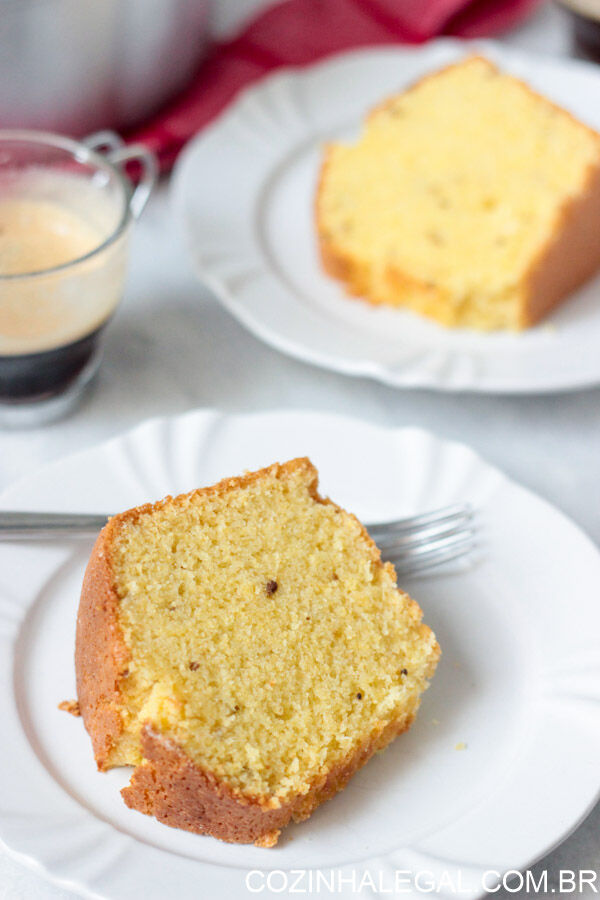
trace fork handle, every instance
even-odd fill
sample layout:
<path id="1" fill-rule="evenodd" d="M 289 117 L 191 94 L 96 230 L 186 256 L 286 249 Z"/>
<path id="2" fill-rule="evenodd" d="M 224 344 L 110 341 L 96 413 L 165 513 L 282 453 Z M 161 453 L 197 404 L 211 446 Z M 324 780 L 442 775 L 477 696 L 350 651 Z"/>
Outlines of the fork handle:
<path id="1" fill-rule="evenodd" d="M 109 516 L 94 514 L 84 514 L 0 511 L 0 540 L 17 537 L 35 537 L 39 538 L 52 537 L 60 535 L 85 535 L 96 534 L 106 523 Z"/>

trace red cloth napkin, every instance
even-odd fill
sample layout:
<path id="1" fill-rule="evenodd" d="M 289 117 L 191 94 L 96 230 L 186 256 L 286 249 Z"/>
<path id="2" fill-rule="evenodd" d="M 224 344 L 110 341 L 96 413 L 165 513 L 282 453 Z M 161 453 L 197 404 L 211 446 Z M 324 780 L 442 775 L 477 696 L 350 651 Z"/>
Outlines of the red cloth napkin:
<path id="1" fill-rule="evenodd" d="M 512 26 L 541 0 L 284 0 L 260 14 L 233 40 L 215 44 L 189 88 L 151 121 L 127 136 L 129 140 L 141 141 L 157 153 L 163 172 L 171 168 L 179 151 L 188 139 L 220 113 L 242 88 L 274 69 L 287 65 L 302 66 L 331 54 L 355 47 L 402 42 L 420 43 L 440 34 L 473 37 L 487 35 Z"/>

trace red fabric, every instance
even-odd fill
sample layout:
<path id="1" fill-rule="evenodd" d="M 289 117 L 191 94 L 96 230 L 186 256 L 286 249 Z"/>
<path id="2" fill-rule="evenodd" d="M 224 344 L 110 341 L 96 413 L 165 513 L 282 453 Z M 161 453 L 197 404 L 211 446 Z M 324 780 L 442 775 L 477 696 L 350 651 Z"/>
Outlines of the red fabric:
<path id="1" fill-rule="evenodd" d="M 403 42 L 419 43 L 440 34 L 473 37 L 487 35 L 510 27 L 537 4 L 539 0 L 400 0 L 284 0 L 260 14 L 232 41 L 215 44 L 191 85 L 178 99 L 143 127 L 128 135 L 129 140 L 141 141 L 157 153 L 163 171 L 169 170 L 185 142 L 220 113 L 242 88 L 274 69 L 288 65 L 303 66 L 328 55 L 355 47 Z"/>

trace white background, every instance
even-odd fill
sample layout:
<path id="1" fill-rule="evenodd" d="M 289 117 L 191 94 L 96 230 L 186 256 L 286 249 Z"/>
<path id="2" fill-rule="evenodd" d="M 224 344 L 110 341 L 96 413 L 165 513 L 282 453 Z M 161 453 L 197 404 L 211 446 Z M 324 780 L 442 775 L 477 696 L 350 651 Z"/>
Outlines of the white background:
<path id="1" fill-rule="evenodd" d="M 365 379 L 352 379 L 313 368 L 278 354 L 247 334 L 195 281 L 170 215 L 166 186 L 161 187 L 146 211 L 134 238 L 131 272 L 126 298 L 108 333 L 104 363 L 98 381 L 79 409 L 66 420 L 38 430 L 0 433 L 0 490 L 52 458 L 90 445 L 130 427 L 149 416 L 175 413 L 200 406 L 214 406 L 235 412 L 279 408 L 310 408 L 348 413 L 384 425 L 421 425 L 449 438 L 465 441 L 505 472 L 556 504 L 600 543 L 600 389 L 539 397 L 491 397 L 394 390 Z M 595 869 L 600 880 L 600 810 L 598 806 L 585 823 L 560 847 L 534 867 L 536 873 L 548 868 L 550 888 L 559 869 Z M 560 11 L 547 5 L 525 25 L 503 38 L 510 43 L 545 54 L 569 54 L 568 27 Z M 66 900 L 74 895 L 57 889 L 0 851 L 0 899 L 7 900 Z M 219 0 L 216 23 L 221 34 L 227 33 L 247 12 L 265 4 L 259 0 Z M 492 896 L 504 899 L 520 895 L 501 891 Z"/>

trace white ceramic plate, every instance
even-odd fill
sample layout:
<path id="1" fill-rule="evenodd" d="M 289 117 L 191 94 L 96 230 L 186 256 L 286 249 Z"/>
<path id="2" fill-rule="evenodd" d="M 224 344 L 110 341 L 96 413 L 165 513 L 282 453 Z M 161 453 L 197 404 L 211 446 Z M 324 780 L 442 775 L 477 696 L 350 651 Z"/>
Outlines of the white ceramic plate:
<path id="1" fill-rule="evenodd" d="M 442 39 L 420 48 L 377 49 L 348 53 L 302 70 L 291 70 L 268 77 L 246 92 L 209 128 L 191 143 L 179 161 L 174 176 L 174 201 L 197 272 L 230 311 L 256 335 L 285 353 L 347 374 L 371 376 L 392 385 L 495 392 L 536 392 L 572 389 L 600 382 L 600 278 L 589 284 L 544 323 L 522 334 L 481 334 L 465 330 L 449 330 L 408 311 L 377 308 L 345 296 L 340 285 L 323 273 L 318 259 L 315 236 L 313 202 L 323 143 L 328 140 L 355 135 L 366 110 L 420 76 L 469 52 L 480 51 L 595 127 L 600 129 L 600 70 L 591 64 L 526 55 L 494 43 L 467 44 Z"/>
<path id="2" fill-rule="evenodd" d="M 479 895 L 485 871 L 524 867 L 562 839 L 588 811 L 598 795 L 600 664 L 599 554 L 589 540 L 564 516 L 478 458 L 470 449 L 416 429 L 383 430 L 355 420 L 308 413 L 274 413 L 236 417 L 201 411 L 174 418 L 152 420 L 124 436 L 46 467 L 1 496 L 3 508 L 88 511 L 115 510 L 209 483 L 221 477 L 301 454 L 309 454 L 320 469 L 322 489 L 368 522 L 426 510 L 460 500 L 475 503 L 485 524 L 487 551 L 472 570 L 407 583 L 441 642 L 443 656 L 414 728 L 363 769 L 339 796 L 321 807 L 306 823 L 288 827 L 275 851 L 233 845 L 171 829 L 125 807 L 118 793 L 130 774 L 122 769 L 98 774 L 82 722 L 56 709 L 61 700 L 74 697 L 73 644 L 79 589 L 91 541 L 0 545 L 0 839 L 13 854 L 42 868 L 49 877 L 83 893 L 119 900 L 247 899 L 247 870 L 334 870 L 358 884 L 366 871 L 387 886 L 395 871 L 430 872 L 443 884 L 438 896 L 451 896 L 448 879 L 464 888 L 463 899 Z M 368 889 L 354 893 L 350 882 L 337 896 L 372 897 Z M 278 874 L 272 883 L 275 893 L 283 882 Z"/>

